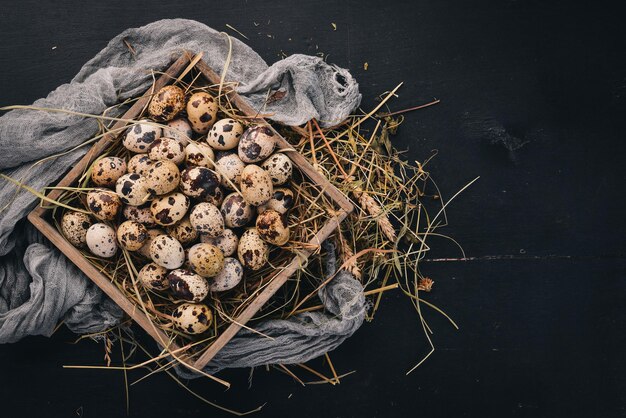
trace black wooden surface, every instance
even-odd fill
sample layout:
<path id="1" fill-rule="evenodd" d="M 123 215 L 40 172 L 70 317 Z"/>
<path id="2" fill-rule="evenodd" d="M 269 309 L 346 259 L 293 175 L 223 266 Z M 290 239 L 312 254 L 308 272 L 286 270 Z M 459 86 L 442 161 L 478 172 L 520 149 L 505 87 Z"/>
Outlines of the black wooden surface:
<path id="1" fill-rule="evenodd" d="M 618 6 L 549 1 L 314 1 L 286 2 L 140 1 L 79 1 L 46 3 L 24 0 L 2 3 L 0 11 L 0 104 L 26 104 L 68 80 L 119 31 L 161 18 L 191 17 L 220 30 L 230 23 L 250 38 L 247 42 L 269 62 L 277 61 L 279 53 L 329 53 L 328 60 L 350 69 L 360 83 L 366 109 L 374 106 L 374 97 L 404 81 L 395 110 L 440 98 L 441 105 L 410 114 L 395 140 L 400 148 L 409 148 L 411 158 L 422 159 L 436 149 L 440 151 L 429 168 L 447 196 L 478 175 L 482 177 L 451 206 L 448 232 L 460 241 L 473 261 L 427 263 L 422 270 L 436 280 L 435 291 L 426 297 L 455 318 L 462 328 L 456 332 L 435 312 L 426 311 L 437 350 L 426 363 L 409 376 L 404 373 L 429 350 L 410 304 L 397 293 L 389 293 L 374 322 L 366 325 L 331 356 L 339 372 L 358 370 L 339 384 L 302 387 L 281 373 L 256 370 L 249 390 L 247 370 L 221 373 L 234 387 L 227 392 L 207 380 L 193 381 L 190 387 L 212 400 L 242 410 L 267 402 L 260 416 L 286 417 L 527 416 L 626 416 L 625 313 L 626 267 L 623 213 L 626 95 L 625 36 Z M 73 336 L 62 329 L 50 339 L 34 338 L 0 348 L 0 416 L 61 416 L 112 417 L 126 414 L 123 375 L 116 371 L 63 370 L 63 364 L 102 364 L 103 346 L 89 341 L 72 346 Z M 176 416 L 222 416 L 162 376 L 155 376 L 130 388 L 130 415 L 145 417 Z M 433 257 L 459 257 L 449 242 L 433 240 Z"/>

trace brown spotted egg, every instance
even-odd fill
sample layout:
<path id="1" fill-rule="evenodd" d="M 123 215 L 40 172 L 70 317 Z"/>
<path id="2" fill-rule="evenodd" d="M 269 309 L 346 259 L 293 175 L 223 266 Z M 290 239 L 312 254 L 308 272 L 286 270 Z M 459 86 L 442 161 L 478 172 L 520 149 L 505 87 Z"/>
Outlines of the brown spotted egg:
<path id="1" fill-rule="evenodd" d="M 180 190 L 186 195 L 204 202 L 208 202 L 217 205 L 221 204 L 224 197 L 223 193 L 220 187 L 220 179 L 218 174 L 208 168 L 202 167 L 192 167 L 186 169 L 181 173 Z"/>
<path id="2" fill-rule="evenodd" d="M 147 153 L 149 147 L 153 142 L 161 137 L 162 133 L 162 129 L 146 120 L 142 120 L 135 125 L 129 128 L 123 140 L 124 147 L 130 151 L 137 153 Z"/>
<path id="3" fill-rule="evenodd" d="M 221 235 L 224 230 L 224 220 L 219 209 L 213 204 L 207 202 L 203 202 L 196 205 L 192 210 L 189 218 L 191 223 L 196 230 L 211 237 L 216 237 Z"/>
<path id="4" fill-rule="evenodd" d="M 177 86 L 169 85 L 160 89 L 153 97 L 149 105 L 148 110 L 150 114 L 155 120 L 164 121 L 168 121 L 174 118 L 178 113 L 184 109 L 185 105 L 185 95 L 183 90 Z"/>
<path id="5" fill-rule="evenodd" d="M 116 192 L 122 201 L 126 204 L 137 206 L 144 204 L 151 199 L 152 194 L 149 190 L 146 178 L 135 173 L 126 174 L 119 178 L 116 184 Z"/>
<path id="6" fill-rule="evenodd" d="M 89 228 L 86 235 L 86 242 L 89 249 L 94 255 L 104 258 L 111 258 L 116 254 L 118 246 L 117 246 L 115 230 L 109 226 L 103 223 L 96 223 Z"/>
<path id="7" fill-rule="evenodd" d="M 180 173 L 176 164 L 171 161 L 164 160 L 160 161 L 156 161 L 150 168 L 145 176 L 148 188 L 150 192 L 156 195 L 163 195 L 172 192 L 178 187 L 180 180 Z"/>
<path id="8" fill-rule="evenodd" d="M 183 269 L 176 269 L 168 274 L 167 278 L 173 294 L 176 298 L 193 302 L 199 302 L 205 299 L 209 291 L 207 280 L 203 277 L 191 271 Z"/>
<path id="9" fill-rule="evenodd" d="M 188 118 L 194 131 L 201 134 L 206 134 L 215 122 L 218 109 L 217 101 L 209 94 L 205 92 L 196 92 L 189 99 L 186 107 Z"/>
<path id="10" fill-rule="evenodd" d="M 281 214 L 285 214 L 293 207 L 294 203 L 294 196 L 293 191 L 287 188 L 276 188 L 271 199 L 267 202 L 257 208 L 258 213 L 261 213 L 268 209 L 274 210 Z"/>
<path id="11" fill-rule="evenodd" d="M 65 238 L 73 245 L 77 247 L 84 247 L 86 244 L 86 235 L 88 230 L 92 224 L 91 218 L 85 213 L 74 211 L 68 211 L 63 216 L 61 222 L 61 230 Z"/>
<path id="12" fill-rule="evenodd" d="M 185 160 L 185 148 L 181 142 L 175 139 L 163 137 L 153 142 L 148 151 L 148 156 L 154 161 L 165 160 L 170 161 L 178 165 Z"/>
<path id="13" fill-rule="evenodd" d="M 245 164 L 236 153 L 231 153 L 217 158 L 215 170 L 221 175 L 221 186 L 230 190 L 235 190 L 231 184 L 238 186 L 241 180 L 241 175 L 245 167 Z"/>
<path id="14" fill-rule="evenodd" d="M 168 234 L 176 239 L 184 246 L 193 243 L 198 238 L 199 234 L 198 232 L 191 224 L 188 217 L 183 219 L 179 222 L 173 225 L 167 226 L 166 230 Z"/>
<path id="15" fill-rule="evenodd" d="M 184 118 L 179 118 L 169 121 L 167 124 L 167 128 L 163 128 L 163 136 L 175 139 L 181 142 L 185 147 L 193 137 L 193 131 L 189 122 Z"/>
<path id="16" fill-rule="evenodd" d="M 93 216 L 100 220 L 114 220 L 122 206 L 122 203 L 118 195 L 114 192 L 110 190 L 97 188 L 92 190 L 87 193 L 87 205 Z"/>
<path id="17" fill-rule="evenodd" d="M 150 257 L 153 262 L 167 269 L 175 269 L 181 267 L 185 260 L 185 254 L 182 245 L 173 237 L 166 235 L 160 235 L 154 238 L 153 238 L 150 244 Z"/>
<path id="18" fill-rule="evenodd" d="M 129 160 L 128 165 L 128 173 L 135 173 L 143 176 L 147 175 L 148 171 L 154 163 L 146 154 L 136 154 Z"/>
<path id="19" fill-rule="evenodd" d="M 250 223 L 254 217 L 256 212 L 255 207 L 248 203 L 239 193 L 230 193 L 224 200 L 221 206 L 221 211 L 226 226 L 230 228 L 235 228 L 242 227 Z"/>
<path id="20" fill-rule="evenodd" d="M 202 143 L 190 143 L 185 147 L 185 152 L 186 156 L 185 159 L 187 166 L 200 166 L 208 168 L 213 168 L 213 161 L 215 161 L 214 153 L 210 146 L 206 144 Z"/>
<path id="21" fill-rule="evenodd" d="M 103 187 L 112 187 L 120 177 L 126 173 L 127 167 L 125 160 L 118 157 L 104 157 L 95 162 L 96 163 L 92 166 L 91 175 L 91 179 L 95 185 Z"/>
<path id="22" fill-rule="evenodd" d="M 213 126 L 207 135 L 207 143 L 213 148 L 217 150 L 230 150 L 236 148 L 239 142 L 239 140 L 244 130 L 243 126 L 238 122 L 233 119 L 228 118 L 217 121 Z"/>
<path id="23" fill-rule="evenodd" d="M 291 176 L 293 168 L 292 161 L 284 153 L 275 153 L 262 163 L 261 167 L 268 172 L 271 178 L 273 185 L 281 185 L 287 182 Z"/>
<path id="24" fill-rule="evenodd" d="M 157 224 L 164 226 L 172 225 L 184 218 L 189 208 L 190 202 L 188 197 L 181 193 L 176 192 L 171 194 L 156 198 L 151 205 L 151 212 L 154 219 Z"/>
<path id="25" fill-rule="evenodd" d="M 133 221 L 125 221 L 118 226 L 117 233 L 117 238 L 121 247 L 129 251 L 137 251 L 143 246 L 148 236 L 147 228 L 143 224 Z"/>
<path id="26" fill-rule="evenodd" d="M 224 267 L 213 279 L 209 281 L 209 287 L 212 292 L 221 292 L 229 290 L 233 288 L 239 284 L 243 277 L 243 268 L 240 262 L 234 258 L 228 257 L 224 259 Z"/>
<path id="27" fill-rule="evenodd" d="M 244 169 L 241 176 L 240 187 L 241 192 L 245 200 L 252 205 L 258 206 L 267 202 L 273 196 L 273 185 L 269 173 L 258 166 L 253 164 L 249 164 Z"/>
<path id="28" fill-rule="evenodd" d="M 165 290 L 169 288 L 169 283 L 167 277 L 168 273 L 167 269 L 155 263 L 152 262 L 145 265 L 139 272 L 137 278 L 144 287 L 151 290 Z"/>
<path id="29" fill-rule="evenodd" d="M 267 263 L 269 255 L 269 248 L 265 241 L 263 241 L 256 228 L 250 228 L 245 231 L 240 238 L 238 249 L 238 258 L 243 266 L 252 270 L 259 270 Z"/>
<path id="30" fill-rule="evenodd" d="M 216 237 L 211 237 L 207 235 L 203 234 L 199 237 L 201 242 L 211 244 L 216 246 L 223 252 L 224 256 L 228 257 L 232 255 L 236 252 L 239 240 L 236 234 L 230 229 L 226 228 L 220 236 Z"/>
<path id="31" fill-rule="evenodd" d="M 218 274 L 222 269 L 224 265 L 224 256 L 222 252 L 218 247 L 211 244 L 203 243 L 193 245 L 189 250 L 188 255 L 189 264 L 194 272 L 203 277 L 212 277 Z"/>
<path id="32" fill-rule="evenodd" d="M 209 308 L 203 304 L 183 303 L 176 308 L 172 314 L 173 322 L 176 328 L 185 333 L 190 335 L 201 334 L 210 328 L 213 316 Z"/>
<path id="33" fill-rule="evenodd" d="M 286 244 L 289 239 L 290 231 L 286 220 L 286 216 L 279 213 L 273 210 L 269 209 L 258 216 L 256 222 L 256 228 L 261 238 L 270 243 L 279 246 Z"/>
<path id="34" fill-rule="evenodd" d="M 165 231 L 161 229 L 156 228 L 152 229 L 148 229 L 147 234 L 147 239 L 145 240 L 143 246 L 136 252 L 147 258 L 151 258 L 150 253 L 150 246 L 153 239 L 160 235 L 165 235 Z"/>
<path id="35" fill-rule="evenodd" d="M 247 129 L 241 137 L 238 146 L 238 154 L 241 160 L 246 163 L 253 163 L 261 161 L 271 155 L 274 150 L 276 143 L 276 138 L 274 133 L 268 126 L 256 126 Z"/>
<path id="36" fill-rule="evenodd" d="M 128 205 L 124 206 L 122 213 L 124 218 L 127 220 L 138 222 L 145 225 L 147 227 L 152 227 L 156 225 L 152 216 L 149 203 L 140 206 L 136 206 Z"/>

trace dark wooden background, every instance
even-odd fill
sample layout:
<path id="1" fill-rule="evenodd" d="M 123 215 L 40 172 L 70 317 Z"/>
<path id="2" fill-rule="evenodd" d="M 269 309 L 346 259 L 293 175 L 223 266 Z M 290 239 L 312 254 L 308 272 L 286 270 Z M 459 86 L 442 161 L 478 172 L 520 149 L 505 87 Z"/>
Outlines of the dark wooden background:
<path id="1" fill-rule="evenodd" d="M 426 309 L 437 350 L 425 364 L 408 377 L 404 375 L 427 351 L 427 344 L 409 303 L 397 293 L 389 293 L 374 323 L 368 324 L 331 355 L 339 372 L 358 370 L 336 386 L 301 386 L 280 373 L 256 370 L 249 390 L 247 369 L 220 374 L 235 386 L 227 392 L 207 380 L 195 381 L 190 386 L 210 399 L 241 410 L 268 402 L 260 416 L 286 417 L 531 416 L 626 416 L 625 348 L 626 257 L 624 212 L 626 81 L 624 21 L 616 5 L 547 1 L 302 1 L 298 2 L 210 1 L 85 1 L 49 2 L 22 0 L 0 4 L 0 104 L 27 104 L 70 80 L 82 65 L 122 30 L 162 18 L 184 17 L 196 19 L 220 30 L 230 23 L 250 38 L 247 42 L 269 62 L 279 59 L 279 53 L 327 53 L 329 61 L 350 69 L 361 85 L 364 108 L 372 108 L 375 96 L 404 81 L 395 110 L 440 98 L 440 105 L 408 115 L 395 142 L 415 159 L 423 159 L 435 149 L 439 152 L 429 169 L 448 196 L 479 174 L 482 178 L 451 205 L 449 233 L 461 242 L 472 261 L 425 263 L 422 270 L 436 280 L 435 290 L 427 297 L 459 321 L 460 331 L 453 330 L 442 317 Z M 17 344 L 0 346 L 0 416 L 125 416 L 124 382 L 121 372 L 63 370 L 63 364 L 102 364 L 103 346 L 89 341 L 73 346 L 74 336 L 62 330 L 50 338 L 29 338 Z M 165 376 L 155 376 L 131 388 L 130 416 L 221 416 L 185 392 Z M 448 242 L 432 240 L 434 258 L 460 256 Z"/>

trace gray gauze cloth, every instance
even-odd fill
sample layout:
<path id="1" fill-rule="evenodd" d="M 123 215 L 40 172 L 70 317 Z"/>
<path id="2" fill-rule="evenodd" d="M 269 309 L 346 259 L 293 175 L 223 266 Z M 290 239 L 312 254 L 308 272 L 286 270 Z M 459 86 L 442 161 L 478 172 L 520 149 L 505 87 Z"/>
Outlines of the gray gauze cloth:
<path id="1" fill-rule="evenodd" d="M 38 203 L 37 197 L 0 178 L 0 343 L 14 342 L 28 335 L 50 335 L 61 319 L 72 331 L 80 333 L 95 332 L 117 324 L 123 313 L 62 254 L 45 240 L 24 218 Z M 33 106 L 62 109 L 97 115 L 118 102 L 141 95 L 152 83 L 151 70 L 163 70 L 185 50 L 201 52 L 208 65 L 220 73 L 226 61 L 229 48 L 228 37 L 196 21 L 176 19 L 158 21 L 140 28 L 128 29 L 116 37 L 95 57 L 87 63 L 70 83 L 60 86 L 46 97 L 35 102 Z M 272 115 L 271 119 L 289 125 L 300 125 L 314 117 L 327 127 L 344 119 L 361 102 L 358 86 L 347 70 L 327 64 L 317 57 L 293 55 L 269 67 L 254 51 L 238 40 L 232 38 L 232 56 L 225 81 L 239 81 L 238 91 L 255 108 Z M 332 350 L 360 326 L 364 315 L 364 301 L 361 285 L 348 274 L 340 273 L 320 294 L 328 312 L 303 314 L 286 321 L 270 321 L 260 324 L 261 331 L 276 338 L 271 340 L 243 330 L 220 352 L 209 369 L 213 371 L 226 367 L 241 367 L 279 362 L 300 362 Z M 86 151 L 88 146 L 76 148 L 98 132 L 96 120 L 66 113 L 28 110 L 13 110 L 0 117 L 0 172 L 39 190 L 55 183 Z M 287 93 L 281 99 L 265 105 L 269 90 Z M 131 53 L 126 43 L 133 46 L 135 54 Z M 39 162 L 52 154 L 56 157 Z"/>

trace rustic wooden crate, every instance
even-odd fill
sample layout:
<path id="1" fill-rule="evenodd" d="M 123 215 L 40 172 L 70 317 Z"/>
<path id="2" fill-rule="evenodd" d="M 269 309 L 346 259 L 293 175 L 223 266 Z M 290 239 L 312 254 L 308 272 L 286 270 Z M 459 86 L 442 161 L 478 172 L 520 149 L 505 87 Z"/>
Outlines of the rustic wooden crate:
<path id="1" fill-rule="evenodd" d="M 29 214 L 28 219 L 39 230 L 92 280 L 139 325 L 163 347 L 175 352 L 179 347 L 168 339 L 165 333 L 152 324 L 141 308 L 129 300 L 114 284 L 83 256 L 79 250 L 69 243 L 49 220 L 47 215 L 50 210 L 43 207 L 38 207 Z M 339 208 L 317 233 L 300 255 L 309 257 L 319 246 L 339 225 L 342 220 L 353 210 L 353 206 L 347 197 L 337 189 L 322 175 L 316 171 L 306 158 L 293 149 L 287 141 L 252 108 L 237 93 L 231 92 L 228 97 L 238 109 L 256 123 L 267 124 L 278 137 L 278 146 L 292 161 L 295 166 L 325 193 L 330 200 Z M 201 354 L 195 361 L 183 353 L 179 357 L 182 363 L 192 368 L 201 369 L 209 362 L 261 308 L 302 265 L 301 256 L 295 256 L 285 267 L 269 276 L 267 285 L 239 315 Z M 210 68 L 201 60 L 194 59 L 195 55 L 190 52 L 185 52 L 156 80 L 154 86 L 150 89 L 123 115 L 121 119 L 130 120 L 136 119 L 147 105 L 151 97 L 151 93 L 172 82 L 192 65 L 210 84 L 220 84 L 220 76 Z M 75 185 L 82 174 L 98 156 L 111 145 L 111 141 L 119 140 L 120 135 L 108 134 L 93 145 L 90 150 L 56 185 L 65 187 Z M 127 123 L 119 120 L 111 129 L 118 133 Z M 56 200 L 61 194 L 61 190 L 53 190 L 47 196 Z"/>

